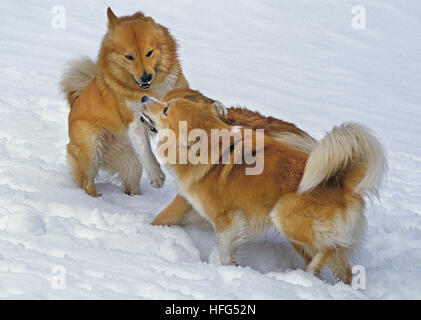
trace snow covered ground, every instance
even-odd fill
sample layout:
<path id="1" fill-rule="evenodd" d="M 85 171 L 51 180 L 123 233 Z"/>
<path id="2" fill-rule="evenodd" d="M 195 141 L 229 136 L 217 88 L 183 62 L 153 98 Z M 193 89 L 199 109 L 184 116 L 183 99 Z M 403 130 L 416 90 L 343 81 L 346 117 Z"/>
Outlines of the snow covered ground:
<path id="1" fill-rule="evenodd" d="M 1 0 L 0 8 L 0 298 L 52 298 L 219 299 L 368 299 L 421 298 L 421 8 L 419 0 L 314 1 L 310 0 L 265 1 L 164 1 L 113 1 Z M 321 280 L 304 272 L 302 261 L 281 237 L 273 235 L 242 248 L 242 267 L 226 267 L 219 264 L 215 238 L 212 231 L 197 226 L 181 227 L 154 227 L 149 225 L 155 215 L 169 203 L 175 194 L 174 183 L 169 177 L 163 189 L 157 191 L 142 180 L 143 196 L 125 196 L 109 176 L 102 175 L 97 184 L 102 198 L 91 198 L 72 182 L 65 161 L 68 106 L 59 92 L 58 82 L 66 60 L 81 55 L 96 56 L 106 25 L 106 8 L 109 4 L 119 16 L 141 10 L 169 28 L 179 41 L 182 64 L 191 86 L 229 105 L 244 105 L 295 123 L 318 139 L 334 125 L 346 121 L 362 122 L 374 130 L 387 148 L 390 168 L 388 178 L 381 190 L 381 201 L 369 203 L 367 209 L 368 237 L 353 262 L 366 268 L 366 290 L 357 290 L 340 283 L 335 284 L 326 269 Z M 351 28 L 352 7 L 361 3 L 366 9 L 366 31 Z M 54 29 L 51 25 L 54 5 L 64 5 L 66 10 L 66 29 Z M 57 288 L 54 281 L 65 270 L 65 289 Z"/>

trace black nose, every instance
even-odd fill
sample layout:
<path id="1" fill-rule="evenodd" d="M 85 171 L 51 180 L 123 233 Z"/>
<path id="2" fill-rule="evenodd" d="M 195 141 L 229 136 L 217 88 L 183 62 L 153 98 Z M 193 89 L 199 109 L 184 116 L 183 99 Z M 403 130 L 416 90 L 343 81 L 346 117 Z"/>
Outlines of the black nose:
<path id="1" fill-rule="evenodd" d="M 152 79 L 152 74 L 144 72 L 142 76 L 141 75 L 140 80 L 142 83 L 146 83 L 151 81 Z"/>
<path id="2" fill-rule="evenodd" d="M 145 97 L 144 95 L 141 99 L 141 103 L 144 103 L 148 101 L 149 99 L 149 97 L 145 95 Z"/>

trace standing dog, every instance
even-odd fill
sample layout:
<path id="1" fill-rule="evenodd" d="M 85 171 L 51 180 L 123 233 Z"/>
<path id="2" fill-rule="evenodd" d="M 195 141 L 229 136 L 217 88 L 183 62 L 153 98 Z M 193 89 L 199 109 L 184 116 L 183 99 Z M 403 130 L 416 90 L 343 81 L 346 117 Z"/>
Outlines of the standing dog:
<path id="1" fill-rule="evenodd" d="M 74 178 L 89 195 L 98 196 L 94 183 L 100 165 L 112 172 L 117 174 L 122 183 L 123 191 L 128 194 L 140 194 L 140 181 L 143 165 L 148 174 L 151 184 L 161 188 L 165 177 L 155 157 L 151 151 L 148 133 L 137 121 L 133 122 L 135 112 L 138 108 L 142 97 L 146 94 L 160 99 L 169 90 L 175 88 L 187 88 L 188 84 L 183 74 L 177 55 L 176 42 L 167 29 L 139 12 L 131 16 L 117 17 L 108 7 L 108 31 L 103 40 L 96 65 L 89 59 L 84 58 L 71 63 L 61 82 L 62 89 L 66 95 L 71 109 L 68 117 L 69 135 L 70 141 L 67 146 L 68 158 Z M 141 164 L 136 153 L 141 157 Z M 133 141 L 128 137 L 134 137 Z"/>
<path id="2" fill-rule="evenodd" d="M 179 192 L 194 208 L 201 215 L 212 223 L 217 237 L 221 261 L 225 265 L 236 264 L 236 250 L 246 239 L 248 234 L 258 234 L 273 225 L 289 240 L 306 262 L 308 272 L 316 275 L 325 264 L 337 278 L 349 284 L 353 278 L 349 262 L 349 254 L 359 246 L 366 227 L 363 196 L 374 193 L 383 176 L 386 164 L 383 148 L 369 130 L 359 124 L 349 123 L 335 128 L 314 146 L 309 154 L 297 150 L 278 140 L 265 135 L 263 148 L 257 149 L 255 145 L 256 133 L 252 135 L 251 147 L 256 155 L 264 151 L 264 171 L 258 175 L 246 175 L 247 163 L 236 164 L 232 155 L 228 164 L 212 161 L 210 156 L 207 163 L 166 164 L 176 177 Z M 169 129 L 175 132 L 175 138 L 160 141 L 177 148 L 184 143 L 178 133 L 182 121 L 187 122 L 187 130 L 202 129 L 210 136 L 211 129 L 241 130 L 243 135 L 244 129 L 236 129 L 221 121 L 214 109 L 208 105 L 184 99 L 177 99 L 167 102 L 161 102 L 154 99 L 145 100 L 142 119 L 148 127 L 158 132 L 158 139 L 162 130 Z M 223 152 L 233 153 L 235 142 Z M 204 142 L 210 151 L 212 147 L 210 141 Z"/>

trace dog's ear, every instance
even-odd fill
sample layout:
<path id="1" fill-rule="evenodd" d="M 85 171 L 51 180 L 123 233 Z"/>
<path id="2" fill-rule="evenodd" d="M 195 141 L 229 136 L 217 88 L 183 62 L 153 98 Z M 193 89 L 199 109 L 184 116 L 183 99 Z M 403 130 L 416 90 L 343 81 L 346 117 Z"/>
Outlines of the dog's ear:
<path id="1" fill-rule="evenodd" d="M 113 27 L 117 22 L 118 18 L 114 13 L 110 7 L 108 7 L 107 10 L 108 24 L 108 28 L 110 29 L 114 28 Z"/>
<path id="2" fill-rule="evenodd" d="M 137 19 L 141 19 L 145 18 L 145 14 L 144 16 L 143 12 L 139 11 L 137 12 L 133 15 L 133 18 Z"/>

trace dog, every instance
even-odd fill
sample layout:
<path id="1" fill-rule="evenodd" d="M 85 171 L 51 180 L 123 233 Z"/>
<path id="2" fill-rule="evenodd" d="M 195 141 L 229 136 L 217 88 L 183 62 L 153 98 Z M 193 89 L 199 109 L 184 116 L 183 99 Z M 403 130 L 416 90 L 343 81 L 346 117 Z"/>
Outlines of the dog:
<path id="1" fill-rule="evenodd" d="M 276 140 L 278 140 L 292 148 L 309 154 L 317 141 L 294 124 L 272 117 L 264 116 L 258 112 L 242 107 L 231 107 L 226 109 L 224 113 L 217 109 L 220 118 L 223 122 L 232 126 L 241 126 L 245 128 L 258 129 L 264 129 L 265 133 Z M 164 226 L 169 225 L 184 225 L 190 223 L 203 222 L 193 209 L 190 203 L 182 196 L 179 193 L 168 206 L 161 212 L 157 216 L 151 224 Z M 194 102 L 198 102 L 208 104 L 212 106 L 218 106 L 218 102 L 210 98 L 205 96 L 199 91 L 188 88 L 177 88 L 167 92 L 162 99 L 165 103 L 174 99 L 181 98 L 187 99 Z"/>
<path id="2" fill-rule="evenodd" d="M 264 154 L 264 168 L 260 175 L 246 175 L 247 163 L 235 163 L 235 138 L 226 149 L 219 145 L 221 154 L 228 152 L 230 156 L 229 162 L 224 164 L 214 160 L 208 155 L 208 163 L 167 163 L 166 165 L 176 178 L 179 194 L 187 200 L 199 214 L 210 222 L 215 230 L 222 265 L 236 264 L 236 250 L 250 235 L 258 234 L 273 226 L 287 239 L 306 262 L 308 272 L 317 275 L 325 264 L 337 279 L 349 284 L 352 280 L 352 273 L 349 261 L 350 254 L 358 248 L 367 227 L 364 212 L 364 196 L 376 194 L 386 168 L 386 160 L 383 147 L 369 129 L 357 123 L 346 123 L 336 127 L 321 140 L 314 143 L 309 153 L 295 148 L 279 139 L 264 135 L 263 147 L 257 147 L 257 132 L 253 131 L 249 145 L 256 156 Z M 143 123 L 157 132 L 159 143 L 177 147 L 177 153 L 183 144 L 188 149 L 194 146 L 181 140 L 180 129 L 181 123 L 187 123 L 188 134 L 197 127 L 209 134 L 214 129 L 241 132 L 241 142 L 246 145 L 244 128 L 233 127 L 221 120 L 214 108 L 207 104 L 186 99 L 176 99 L 165 102 L 152 99 L 144 99 L 142 115 Z M 159 135 L 169 130 L 175 132 L 173 139 Z M 212 148 L 210 141 L 199 139 L 206 147 Z"/>
<path id="3" fill-rule="evenodd" d="M 109 7 L 107 11 L 108 23 L 108 30 L 102 42 L 97 63 L 85 57 L 71 62 L 61 81 L 62 90 L 65 94 L 70 108 L 68 119 L 69 142 L 67 146 L 68 160 L 75 180 L 90 196 L 98 196 L 94 182 L 100 166 L 117 175 L 121 182 L 123 191 L 130 195 L 140 194 L 140 180 L 144 166 L 151 183 L 154 187 L 162 187 L 165 177 L 151 149 L 148 131 L 137 121 L 133 121 L 139 109 L 141 98 L 145 95 L 161 98 L 169 90 L 175 88 L 188 88 L 189 84 L 183 74 L 177 54 L 177 46 L 173 37 L 166 28 L 140 12 L 130 16 L 117 17 Z M 220 110 L 224 105 L 214 101 Z"/>

